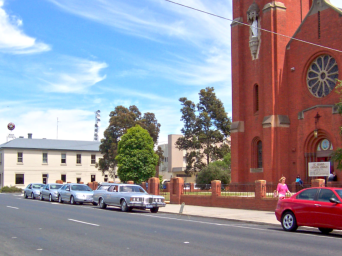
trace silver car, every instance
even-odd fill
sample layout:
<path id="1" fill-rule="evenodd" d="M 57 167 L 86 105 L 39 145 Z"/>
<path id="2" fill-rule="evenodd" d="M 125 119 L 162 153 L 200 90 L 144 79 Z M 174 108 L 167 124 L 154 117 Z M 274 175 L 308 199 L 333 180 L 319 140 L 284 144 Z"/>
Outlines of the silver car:
<path id="1" fill-rule="evenodd" d="M 102 192 L 108 190 L 108 188 L 112 185 L 114 184 L 112 183 L 108 183 L 104 182 L 100 184 L 99 184 L 96 190 L 94 190 L 93 199 L 93 204 L 96 205 L 97 205 L 99 201 L 99 197 L 104 193 Z"/>
<path id="2" fill-rule="evenodd" d="M 165 200 L 163 196 L 151 195 L 146 192 L 142 187 L 138 185 L 124 184 L 110 184 L 110 187 L 106 190 L 100 190 L 96 192 L 98 200 L 97 202 L 102 209 L 106 208 L 108 205 L 115 206 L 119 206 L 123 212 L 131 211 L 133 208 L 142 209 L 149 209 L 153 213 L 157 213 L 160 207 L 165 207 Z"/>
<path id="3" fill-rule="evenodd" d="M 58 199 L 58 189 L 62 187 L 63 185 L 64 184 L 53 183 L 49 183 L 51 184 L 47 184 L 42 187 L 41 188 L 40 196 L 40 200 L 44 200 L 47 199 L 51 202 L 59 200 Z"/>
<path id="4" fill-rule="evenodd" d="M 32 197 L 30 198 L 35 199 L 38 197 L 40 197 L 40 189 L 45 185 L 41 183 L 30 183 L 24 190 L 24 198 Z"/>
<path id="5" fill-rule="evenodd" d="M 69 204 L 73 204 L 80 203 L 78 204 L 89 203 L 93 203 L 93 191 L 89 186 L 82 184 L 73 183 L 69 183 L 64 185 L 58 190 L 58 202 L 60 203 L 64 203 L 62 202 L 67 201 L 71 203 Z"/>

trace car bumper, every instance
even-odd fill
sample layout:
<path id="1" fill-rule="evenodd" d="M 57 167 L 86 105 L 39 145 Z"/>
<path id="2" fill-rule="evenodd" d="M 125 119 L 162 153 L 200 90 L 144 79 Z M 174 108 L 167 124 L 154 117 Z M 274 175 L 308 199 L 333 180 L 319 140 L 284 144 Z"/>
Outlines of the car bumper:
<path id="1" fill-rule="evenodd" d="M 148 204 L 141 202 L 130 202 L 129 204 L 128 202 L 128 207 L 130 207 L 142 209 L 149 209 L 157 207 L 165 207 L 166 205 L 165 203 L 159 202 L 148 203 Z"/>
<path id="2" fill-rule="evenodd" d="M 275 212 L 276 219 L 280 222 L 281 222 L 282 211 L 280 209 L 276 209 Z"/>
<path id="3" fill-rule="evenodd" d="M 91 203 L 93 203 L 93 198 L 88 198 L 90 199 L 84 198 L 75 198 L 75 202 Z"/>

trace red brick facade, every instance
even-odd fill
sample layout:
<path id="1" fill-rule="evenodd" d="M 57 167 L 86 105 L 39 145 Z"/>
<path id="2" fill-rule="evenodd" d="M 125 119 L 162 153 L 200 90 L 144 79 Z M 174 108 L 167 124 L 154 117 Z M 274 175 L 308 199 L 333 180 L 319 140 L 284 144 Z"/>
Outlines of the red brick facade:
<path id="1" fill-rule="evenodd" d="M 342 56 L 341 52 L 308 44 L 282 36 L 273 34 L 259 29 L 264 29 L 334 49 L 342 50 L 342 11 L 330 5 L 326 0 L 282 0 L 278 1 L 262 0 L 233 0 L 233 15 L 234 21 L 231 26 L 232 36 L 232 93 L 233 103 L 232 144 L 232 183 L 245 183 L 263 180 L 276 183 L 281 175 L 285 175 L 289 183 L 294 182 L 298 173 L 304 181 L 309 181 L 307 162 L 328 161 L 331 152 L 331 148 L 325 151 L 317 152 L 318 145 L 325 139 L 329 141 L 334 149 L 341 147 L 342 143 L 339 128 L 342 124 L 342 118 L 336 111 L 334 106 L 339 100 L 339 95 L 332 91 L 324 97 L 314 96 L 309 90 L 307 83 L 308 70 L 317 57 L 324 55 L 328 55 L 334 58 L 338 66 L 340 80 L 342 72 Z M 254 2 L 258 5 L 259 10 L 258 17 L 258 36 L 259 48 L 257 57 L 252 57 L 250 44 L 252 32 L 250 28 L 238 22 L 248 23 L 247 12 Z M 258 160 L 258 144 L 262 145 L 261 154 L 262 158 Z M 338 180 L 342 180 L 342 173 L 337 172 Z M 319 77 L 323 80 L 328 73 Z M 318 112 L 320 119 L 314 119 Z M 313 135 L 317 129 L 317 138 Z"/>

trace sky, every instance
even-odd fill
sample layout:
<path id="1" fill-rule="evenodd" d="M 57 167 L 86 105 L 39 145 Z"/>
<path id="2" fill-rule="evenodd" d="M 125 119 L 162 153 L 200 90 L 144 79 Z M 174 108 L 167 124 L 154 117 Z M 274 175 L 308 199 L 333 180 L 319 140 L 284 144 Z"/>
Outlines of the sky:
<path id="1" fill-rule="evenodd" d="M 0 144 L 5 143 L 8 133 L 7 124 L 13 122 L 16 127 L 12 133 L 17 137 L 32 133 L 34 138 L 74 140 L 94 140 L 95 111 L 101 110 L 99 138 L 103 138 L 103 132 L 108 125 L 109 113 L 120 105 L 127 107 L 135 104 L 142 113 L 153 112 L 161 126 L 159 144 L 167 143 L 167 134 L 179 134 L 182 127 L 179 98 L 186 97 L 197 103 L 199 90 L 213 86 L 218 97 L 224 104 L 225 109 L 230 117 L 232 112 L 231 93 L 231 82 L 230 21 L 217 18 L 161 0 L 0 0 Z M 231 19 L 232 15 L 232 0 L 178 0 L 182 4 L 187 5 Z M 332 4 L 342 7 L 342 0 L 331 0 Z"/>

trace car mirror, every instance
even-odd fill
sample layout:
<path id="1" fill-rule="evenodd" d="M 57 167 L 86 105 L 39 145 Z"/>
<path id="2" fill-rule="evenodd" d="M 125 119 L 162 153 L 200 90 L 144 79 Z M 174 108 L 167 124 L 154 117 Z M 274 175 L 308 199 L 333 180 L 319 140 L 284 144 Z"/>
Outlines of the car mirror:
<path id="1" fill-rule="evenodd" d="M 331 203 L 340 204 L 341 202 L 335 198 L 330 198 L 329 200 Z"/>

